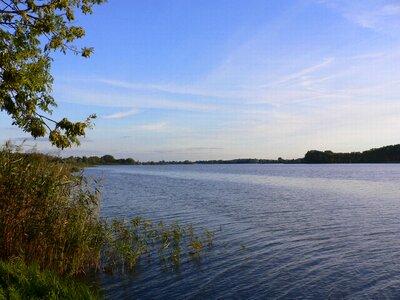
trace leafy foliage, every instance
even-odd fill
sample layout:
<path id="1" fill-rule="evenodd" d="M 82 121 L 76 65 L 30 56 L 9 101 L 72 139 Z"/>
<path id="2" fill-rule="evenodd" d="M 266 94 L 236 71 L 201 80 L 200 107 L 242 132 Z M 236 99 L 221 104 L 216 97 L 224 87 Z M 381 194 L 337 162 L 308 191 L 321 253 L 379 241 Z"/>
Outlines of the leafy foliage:
<path id="1" fill-rule="evenodd" d="M 80 49 L 71 44 L 77 39 L 82 38 L 85 34 L 84 28 L 74 25 L 76 10 L 80 10 L 83 14 L 91 14 L 93 6 L 105 2 L 105 0 L 0 0 L 0 109 L 8 113 L 13 118 L 13 124 L 18 126 L 36 138 L 44 136 L 48 133 L 51 143 L 60 148 L 71 147 L 73 143 L 79 145 L 79 137 L 85 135 L 85 129 L 91 128 L 91 121 L 97 116 L 91 115 L 83 122 L 72 122 L 65 118 L 60 121 L 53 120 L 46 115 L 51 115 L 52 108 L 56 107 L 56 102 L 51 95 L 53 79 L 50 71 L 52 61 L 51 52 L 58 51 L 65 53 L 69 51 L 88 58 L 94 49 L 85 47 Z M 49 122 L 55 125 L 50 127 Z"/>
<path id="2" fill-rule="evenodd" d="M 379 148 L 376 148 L 361 152 L 341 153 L 335 153 L 331 151 L 323 151 L 311 150 L 307 152 L 302 162 L 309 163 L 400 163 L 400 144 L 397 145 L 391 145 Z"/>

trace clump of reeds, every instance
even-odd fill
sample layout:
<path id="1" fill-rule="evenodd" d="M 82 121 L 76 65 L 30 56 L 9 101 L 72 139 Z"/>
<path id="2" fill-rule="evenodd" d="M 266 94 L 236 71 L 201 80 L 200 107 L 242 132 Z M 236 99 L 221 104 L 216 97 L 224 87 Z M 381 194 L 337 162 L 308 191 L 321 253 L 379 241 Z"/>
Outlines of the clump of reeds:
<path id="1" fill-rule="evenodd" d="M 151 258 L 157 257 L 163 267 L 175 269 L 179 268 L 183 257 L 188 255 L 198 257 L 201 251 L 206 247 L 210 247 L 214 238 L 214 234 L 206 229 L 199 237 L 194 231 L 192 225 L 182 226 L 175 222 L 168 225 L 161 222 L 155 224 L 148 220 L 139 217 L 128 220 L 119 220 L 115 219 L 111 222 L 107 224 L 106 229 L 108 238 L 103 249 L 102 256 L 102 266 L 107 271 L 119 271 L 132 270 L 143 257 Z"/>
<path id="2" fill-rule="evenodd" d="M 90 269 L 102 269 L 108 271 L 133 269 L 144 255 L 150 258 L 157 255 L 164 266 L 178 268 L 183 254 L 198 257 L 203 248 L 212 244 L 213 233 L 206 230 L 200 237 L 195 233 L 191 225 L 182 227 L 175 223 L 168 225 L 161 222 L 154 224 L 147 220 L 136 218 L 129 221 L 115 219 L 108 222 L 99 218 L 99 194 L 96 182 L 90 183 L 81 175 L 72 175 L 73 166 L 64 163 L 59 159 L 45 155 L 32 153 L 26 154 L 20 153 L 16 147 L 7 143 L 0 152 L 0 259 L 7 260 L 17 257 L 28 263 L 35 263 L 43 269 L 50 269 L 62 274 L 77 274 Z"/>
<path id="3" fill-rule="evenodd" d="M 51 160 L 48 156 L 37 154 L 24 154 L 17 152 L 14 146 L 6 144 L 0 153 L 0 258 L 7 259 L 14 257 L 20 257 L 29 262 L 35 262 L 43 268 L 56 270 L 60 273 L 79 273 L 90 267 L 97 266 L 100 256 L 100 251 L 104 242 L 104 234 L 103 225 L 98 218 L 98 192 L 92 189 L 82 176 L 72 176 L 69 167 L 59 162 Z"/>

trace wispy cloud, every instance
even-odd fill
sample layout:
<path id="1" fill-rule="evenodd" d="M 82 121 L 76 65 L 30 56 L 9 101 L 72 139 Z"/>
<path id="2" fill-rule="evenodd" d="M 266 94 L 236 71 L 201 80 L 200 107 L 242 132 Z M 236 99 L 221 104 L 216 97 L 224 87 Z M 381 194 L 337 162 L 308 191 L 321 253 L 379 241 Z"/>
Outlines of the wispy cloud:
<path id="1" fill-rule="evenodd" d="M 205 112 L 212 111 L 218 108 L 218 105 L 207 102 L 193 101 L 187 99 L 183 100 L 176 100 L 149 95 L 138 95 L 117 91 L 109 91 L 102 93 L 97 91 L 93 88 L 87 88 L 86 86 L 82 86 L 70 84 L 59 84 L 55 86 L 55 92 L 58 100 L 63 102 L 116 108 L 141 109 L 167 109 L 187 111 L 201 111 Z"/>
<path id="2" fill-rule="evenodd" d="M 316 64 L 294 73 L 287 75 L 284 77 L 264 87 L 266 87 L 280 85 L 290 82 L 298 80 L 304 79 L 304 76 L 311 74 L 330 65 L 334 62 L 334 58 L 328 58 L 323 61 L 324 62 L 318 63 Z"/>
<path id="3" fill-rule="evenodd" d="M 151 122 L 138 124 L 133 126 L 122 129 L 115 129 L 119 132 L 125 132 L 124 138 L 127 139 L 136 137 L 143 136 L 150 139 L 153 133 L 158 136 L 158 133 L 163 133 L 165 138 L 170 135 L 174 136 L 174 139 L 184 134 L 190 137 L 193 132 L 192 128 L 188 127 L 178 126 L 168 121 L 158 121 L 154 122 Z"/>
<path id="4" fill-rule="evenodd" d="M 237 96 L 233 93 L 228 93 L 219 89 L 210 89 L 210 87 L 206 85 L 185 85 L 167 84 L 141 83 L 119 80 L 103 79 L 99 79 L 98 82 L 114 87 L 137 91 L 160 92 L 170 94 L 180 95 L 195 96 L 205 97 L 222 98 L 230 97 L 237 98 Z"/>
<path id="5" fill-rule="evenodd" d="M 212 150 L 210 151 L 218 150 L 222 150 L 225 148 L 219 147 L 188 147 L 190 148 L 185 148 L 182 150 L 187 151 L 208 151 Z"/>
<path id="6" fill-rule="evenodd" d="M 202 152 L 206 152 L 224 150 L 224 148 L 220 147 L 188 147 L 186 148 L 179 148 L 163 149 L 151 151 L 148 152 L 151 153 L 156 153 L 160 154 L 173 153 L 180 153 L 195 152 L 193 153 Z"/>
<path id="7" fill-rule="evenodd" d="M 149 131 L 155 132 L 164 131 L 171 129 L 171 128 L 168 122 L 158 122 L 160 123 L 155 123 L 139 125 L 132 128 L 132 130 Z"/>
<path id="8" fill-rule="evenodd" d="M 350 1 L 344 0 L 326 0 L 324 1 L 317 1 L 317 3 L 322 3 L 334 9 L 340 13 L 351 22 L 361 27 L 373 30 L 379 32 L 383 32 L 391 35 L 398 34 L 398 30 L 400 27 L 400 22 L 399 18 L 400 12 L 400 4 L 395 4 L 391 1 L 354 0 Z"/>
<path id="9" fill-rule="evenodd" d="M 101 79 L 99 79 L 98 82 L 104 84 L 115 87 L 133 90 L 141 90 L 158 91 L 171 93 L 178 94 L 197 94 L 200 92 L 192 89 L 190 87 L 178 86 L 170 84 L 161 84 L 143 83 L 131 82 L 123 80 Z"/>
<path id="10" fill-rule="evenodd" d="M 45 137 L 39 137 L 35 138 L 31 137 L 19 137 L 15 138 L 11 138 L 11 141 L 14 142 L 49 142 L 49 139 Z"/>
<path id="11" fill-rule="evenodd" d="M 390 4 L 383 6 L 382 11 L 384 14 L 391 15 L 400 15 L 400 5 L 398 4 Z"/>
<path id="12" fill-rule="evenodd" d="M 272 158 L 276 155 L 297 157 L 311 148 L 336 150 L 340 151 L 365 149 L 393 142 L 400 125 L 397 117 L 400 113 L 400 40 L 387 37 L 400 34 L 400 5 L 394 2 L 369 0 L 310 0 L 301 3 L 319 2 L 316 7 L 307 7 L 326 14 L 328 19 L 321 22 L 318 12 L 311 21 L 309 11 L 291 15 L 271 26 L 268 20 L 262 29 L 250 33 L 227 50 L 216 64 L 194 81 L 172 79 L 167 75 L 158 82 L 149 77 L 140 82 L 114 74 L 108 77 L 100 74 L 86 85 L 72 84 L 56 91 L 64 100 L 107 107 L 104 119 L 118 119 L 134 114 L 139 110 L 146 110 L 146 114 L 128 120 L 131 124 L 120 128 L 117 121 L 107 128 L 118 138 L 119 149 L 134 149 L 158 160 L 161 156 L 183 158 L 185 153 L 192 157 L 216 158 L 219 154 L 224 157 L 254 156 Z M 106 114 L 111 107 L 115 113 Z M 307 26 L 297 23 L 304 20 Z M 315 23 L 322 26 L 308 26 Z M 111 144 L 107 146 L 116 151 Z M 188 123 L 190 128 L 183 128 Z"/>
<path id="13" fill-rule="evenodd" d="M 134 109 L 132 110 L 131 110 L 123 112 L 119 112 L 108 115 L 102 116 L 102 118 L 107 119 L 116 119 L 125 118 L 125 117 L 133 115 L 139 113 L 139 110 L 135 109 Z"/>

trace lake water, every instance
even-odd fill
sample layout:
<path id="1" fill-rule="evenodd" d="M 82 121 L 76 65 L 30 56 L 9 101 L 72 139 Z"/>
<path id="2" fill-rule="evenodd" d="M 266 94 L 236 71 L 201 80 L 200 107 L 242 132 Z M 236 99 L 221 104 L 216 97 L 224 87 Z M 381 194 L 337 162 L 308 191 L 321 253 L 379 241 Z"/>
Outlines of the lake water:
<path id="1" fill-rule="evenodd" d="M 202 254 L 200 265 L 185 260 L 178 271 L 161 271 L 157 263 L 142 264 L 135 273 L 122 277 L 98 275 L 106 298 L 111 299 L 359 299 L 400 299 L 400 164 L 318 165 L 270 165 L 180 165 L 158 166 L 108 166 L 85 169 L 87 175 L 102 179 L 103 185 L 102 215 L 106 217 L 122 216 L 127 217 L 141 216 L 152 220 L 177 221 L 183 224 L 191 223 L 198 228 L 206 227 L 216 232 L 215 246 Z"/>

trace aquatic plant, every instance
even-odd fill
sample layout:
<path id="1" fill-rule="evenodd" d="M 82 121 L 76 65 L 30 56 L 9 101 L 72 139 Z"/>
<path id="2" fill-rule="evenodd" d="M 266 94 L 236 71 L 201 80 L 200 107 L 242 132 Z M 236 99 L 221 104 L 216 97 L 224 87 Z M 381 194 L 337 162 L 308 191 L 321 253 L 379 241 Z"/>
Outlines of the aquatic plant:
<path id="1" fill-rule="evenodd" d="M 24 154 L 14 145 L 7 143 L 0 152 L 0 246 L 0 259 L 7 260 L 17 257 L 28 263 L 35 263 L 43 269 L 50 269 L 62 274 L 78 274 L 91 270 L 120 271 L 133 270 L 142 257 L 157 258 L 166 268 L 178 268 L 184 255 L 198 255 L 208 245 L 212 245 L 213 233 L 208 231 L 198 236 L 191 225 L 181 227 L 178 223 L 165 224 L 161 222 L 154 224 L 150 221 L 141 218 L 104 220 L 99 217 L 99 183 L 94 181 L 90 182 L 81 174 L 72 174 L 73 166 L 63 163 L 60 159 L 37 153 Z"/>
<path id="2" fill-rule="evenodd" d="M 155 224 L 148 220 L 138 217 L 129 220 L 115 219 L 110 222 L 106 223 L 106 230 L 108 238 L 103 248 L 101 264 L 104 269 L 109 272 L 116 271 L 120 271 L 133 270 L 143 257 L 151 259 L 157 257 L 162 266 L 166 268 L 175 269 L 179 268 L 183 257 L 187 255 L 198 255 L 203 248 L 203 245 L 211 246 L 214 235 L 206 229 L 201 237 L 195 236 L 192 225 L 182 226 L 175 222 L 168 225 L 161 221 Z"/>

